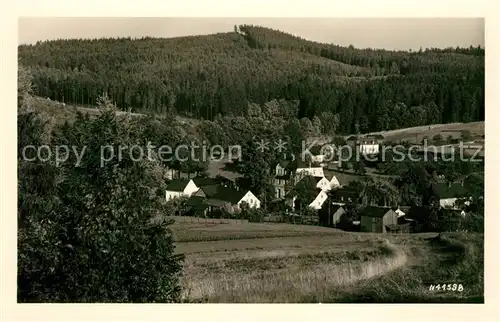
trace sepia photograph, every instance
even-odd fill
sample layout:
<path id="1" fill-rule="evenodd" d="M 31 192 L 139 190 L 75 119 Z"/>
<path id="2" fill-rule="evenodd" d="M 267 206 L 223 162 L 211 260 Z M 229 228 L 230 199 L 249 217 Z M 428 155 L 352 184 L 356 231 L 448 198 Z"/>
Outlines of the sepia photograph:
<path id="1" fill-rule="evenodd" d="M 97 17 L 22 17 L 18 18 L 17 77 L 17 303 L 440 303 L 485 304 L 484 256 L 485 238 L 485 18 L 263 18 Z"/>

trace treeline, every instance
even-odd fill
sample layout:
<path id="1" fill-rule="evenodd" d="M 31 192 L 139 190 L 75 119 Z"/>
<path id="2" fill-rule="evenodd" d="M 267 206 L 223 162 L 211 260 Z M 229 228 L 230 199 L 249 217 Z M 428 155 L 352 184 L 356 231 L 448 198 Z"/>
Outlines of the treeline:
<path id="1" fill-rule="evenodd" d="M 463 48 L 414 52 L 361 49 L 312 42 L 278 31 L 261 27 L 243 25 L 235 28 L 235 32 L 165 39 L 149 38 L 135 39 L 61 40 L 40 42 L 34 45 L 19 46 L 20 63 L 32 69 L 36 94 L 56 100 L 79 105 L 94 105 L 98 97 L 105 93 L 122 109 L 142 112 L 178 114 L 199 119 L 213 120 L 218 116 L 246 116 L 249 102 L 260 104 L 276 99 L 300 101 L 295 117 L 312 119 L 326 112 L 338 115 L 342 121 L 337 129 L 337 133 L 351 133 L 356 129 L 362 132 L 433 123 L 484 121 L 484 50 L 480 48 Z"/>

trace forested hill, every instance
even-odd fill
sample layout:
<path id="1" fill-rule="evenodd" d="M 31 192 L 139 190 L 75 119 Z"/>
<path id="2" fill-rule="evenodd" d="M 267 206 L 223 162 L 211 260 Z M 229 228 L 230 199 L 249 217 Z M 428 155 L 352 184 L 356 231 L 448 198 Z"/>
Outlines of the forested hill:
<path id="1" fill-rule="evenodd" d="M 362 49 L 308 41 L 283 32 L 262 27 L 241 25 L 226 33 L 200 36 L 169 38 L 66 40 L 48 41 L 19 46 L 20 63 L 31 68 L 37 95 L 68 103 L 81 105 L 94 104 L 99 96 L 106 92 L 121 109 L 140 112 L 175 113 L 185 116 L 212 120 L 218 115 L 246 115 L 249 103 L 263 103 L 275 99 L 300 100 L 297 118 L 318 116 L 324 122 L 334 114 L 340 120 L 337 133 L 366 132 L 435 123 L 462 122 L 484 120 L 484 50 L 480 48 L 431 49 L 415 52 Z"/>

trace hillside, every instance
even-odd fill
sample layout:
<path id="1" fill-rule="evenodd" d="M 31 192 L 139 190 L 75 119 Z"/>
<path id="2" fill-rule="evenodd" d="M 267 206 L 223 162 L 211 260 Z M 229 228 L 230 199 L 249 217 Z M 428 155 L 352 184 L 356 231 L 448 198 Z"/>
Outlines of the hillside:
<path id="1" fill-rule="evenodd" d="M 170 38 L 59 40 L 19 46 L 20 64 L 31 68 L 37 95 L 76 105 L 94 105 L 97 97 L 106 92 L 121 109 L 135 112 L 174 113 L 187 117 L 212 120 L 219 115 L 246 115 L 249 101 L 260 104 L 276 99 L 301 101 L 295 117 L 312 119 L 317 115 L 323 122 L 328 118 L 324 113 L 335 113 L 342 119 L 336 132 L 350 133 L 358 129 L 362 132 L 380 131 L 425 124 L 476 121 L 484 120 L 484 50 L 476 48 L 462 48 L 442 50 L 432 49 L 420 52 L 392 51 L 346 47 L 309 41 L 283 32 L 262 27 L 242 25 L 230 32 L 208 35 Z"/>

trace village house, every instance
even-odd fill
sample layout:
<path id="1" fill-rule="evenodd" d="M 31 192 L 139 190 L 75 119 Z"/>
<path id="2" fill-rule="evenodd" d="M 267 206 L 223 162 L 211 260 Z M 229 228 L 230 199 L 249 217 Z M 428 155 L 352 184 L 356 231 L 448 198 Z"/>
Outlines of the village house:
<path id="1" fill-rule="evenodd" d="M 304 206 L 310 207 L 315 210 L 321 209 L 325 201 L 327 200 L 328 196 L 327 192 L 324 190 L 319 188 L 318 187 L 305 195 L 301 197 L 305 199 L 301 205 L 297 197 L 299 193 L 295 190 L 293 190 L 287 194 L 286 198 L 286 204 L 294 209 L 300 209 Z"/>
<path id="2" fill-rule="evenodd" d="M 297 184 L 302 178 L 309 176 L 316 178 L 317 182 L 317 187 L 325 190 L 329 190 L 336 187 L 340 187 L 340 184 L 337 178 L 333 175 L 325 176 L 322 166 L 316 164 L 311 162 L 305 162 L 294 160 L 281 160 L 275 165 L 274 172 L 273 184 L 275 191 L 275 198 L 280 199 L 285 198 L 288 191 L 286 191 L 289 186 Z M 290 182 L 293 178 L 294 182 Z"/>
<path id="3" fill-rule="evenodd" d="M 199 208 L 210 213 L 217 209 L 224 209 L 230 212 L 235 212 L 241 209 L 241 204 L 246 203 L 251 208 L 260 208 L 261 204 L 260 200 L 250 191 L 246 191 L 229 187 L 225 187 L 220 185 L 207 185 L 202 187 L 196 192 L 192 196 L 188 201 L 188 205 Z"/>
<path id="4" fill-rule="evenodd" d="M 343 206 L 336 204 L 332 203 L 328 198 L 323 204 L 319 212 L 320 224 L 326 226 L 334 227 L 338 225 L 341 221 L 343 215 L 346 214 L 346 210 Z"/>
<path id="5" fill-rule="evenodd" d="M 360 226 L 362 232 L 385 233 L 390 232 L 397 229 L 398 223 L 398 218 L 396 212 L 389 207 L 366 206 L 361 213 Z"/>
<path id="6" fill-rule="evenodd" d="M 358 196 L 357 192 L 353 189 L 348 187 L 342 187 L 340 188 L 334 189 L 330 191 L 329 190 L 330 199 L 331 197 L 333 203 L 339 205 L 344 205 L 354 203 L 356 203 Z"/>
<path id="7" fill-rule="evenodd" d="M 199 190 L 199 188 L 192 179 L 174 179 L 167 184 L 167 188 L 165 193 L 166 201 L 176 198 L 185 197 L 189 197 L 195 192 Z"/>
<path id="8" fill-rule="evenodd" d="M 461 200 L 460 201 L 467 205 L 468 201 L 467 191 L 464 186 L 458 183 L 437 183 L 439 184 L 434 184 L 432 188 L 433 188 L 439 199 L 440 206 L 443 208 L 449 208 L 456 209 L 461 208 L 457 201 Z"/>
<path id="9" fill-rule="evenodd" d="M 374 135 L 358 136 L 353 135 L 349 136 L 346 140 L 347 145 L 357 152 L 363 155 L 371 155 L 378 154 L 380 149 L 380 144 L 382 144 L 384 137 L 379 134 Z"/>

